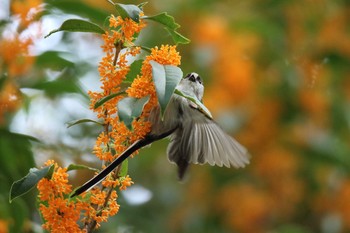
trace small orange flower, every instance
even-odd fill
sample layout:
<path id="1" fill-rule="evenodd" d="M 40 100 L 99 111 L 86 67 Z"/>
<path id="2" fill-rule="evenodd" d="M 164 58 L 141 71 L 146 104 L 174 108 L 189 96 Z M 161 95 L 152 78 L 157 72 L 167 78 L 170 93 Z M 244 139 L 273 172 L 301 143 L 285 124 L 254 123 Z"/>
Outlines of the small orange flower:
<path id="1" fill-rule="evenodd" d="M 40 211 L 45 221 L 43 228 L 53 233 L 57 232 L 86 232 L 81 229 L 77 223 L 80 218 L 80 214 L 83 210 L 87 209 L 87 204 L 79 201 L 75 202 L 69 200 L 65 198 L 72 190 L 71 185 L 68 184 L 68 179 L 67 168 L 62 168 L 57 165 L 54 161 L 50 160 L 45 163 L 46 166 L 54 164 L 54 170 L 51 179 L 44 178 L 39 181 L 37 185 L 39 192 L 38 197 L 41 202 L 39 208 Z"/>
<path id="2" fill-rule="evenodd" d="M 132 185 L 133 183 L 134 185 L 134 183 L 129 176 L 128 174 L 127 176 L 121 179 L 121 183 L 120 190 L 126 190 L 127 188 L 128 187 Z"/>
<path id="3" fill-rule="evenodd" d="M 4 35 L 0 40 L 0 61 L 0 68 L 2 73 L 7 75 L 7 79 L 0 89 L 0 124 L 4 123 L 5 114 L 13 112 L 17 110 L 21 102 L 21 97 L 19 89 L 16 84 L 16 78 L 23 77 L 29 72 L 35 61 L 35 57 L 29 55 L 29 48 L 33 43 L 33 38 L 23 36 L 19 28 L 17 33 L 10 36 Z M 11 8 L 15 14 L 19 14 L 22 19 L 20 23 L 28 25 L 33 20 L 28 18 L 31 14 L 30 9 L 39 5 L 41 3 L 35 1 L 37 0 L 21 1 L 16 0 L 12 2 Z"/>
<path id="4" fill-rule="evenodd" d="M 35 18 L 37 15 L 41 10 L 40 5 L 41 7 L 42 1 L 43 0 L 24 0 L 26 1 L 20 0 L 14 0 L 11 5 L 11 9 L 14 15 L 19 15 L 21 19 L 21 24 L 25 27 L 29 25 Z"/>
<path id="5" fill-rule="evenodd" d="M 136 78 L 126 92 L 127 92 L 129 96 L 137 98 L 141 98 L 149 95 L 150 99 L 144 108 L 144 112 L 143 116 L 147 116 L 152 108 L 157 105 L 157 99 L 155 89 L 152 78 L 152 66 L 148 63 L 152 60 L 157 62 L 163 65 L 172 65 L 176 66 L 180 65 L 181 61 L 181 57 L 177 51 L 176 46 L 162 45 L 159 49 L 158 47 L 152 48 L 151 53 L 143 62 L 141 70 L 141 75 Z M 150 124 L 144 127 L 148 127 L 150 131 Z"/>
<path id="6" fill-rule="evenodd" d="M 180 65 L 181 61 L 181 57 L 177 51 L 175 46 L 165 45 L 161 45 L 161 47 L 160 48 L 156 47 L 151 49 L 151 55 L 147 56 L 142 67 L 141 72 L 143 76 L 152 77 L 151 74 L 151 66 L 149 63 L 149 61 L 153 60 L 163 65 L 172 65 L 176 66 Z"/>
<path id="7" fill-rule="evenodd" d="M 107 195 L 107 193 L 103 191 L 100 191 L 99 189 L 95 189 L 92 191 L 92 195 L 90 199 L 91 203 L 97 205 L 103 205 L 106 197 Z"/>
<path id="8" fill-rule="evenodd" d="M 115 200 L 117 199 L 117 192 L 115 191 L 114 190 L 111 194 L 111 200 L 109 202 L 109 207 L 108 205 L 109 211 L 110 216 L 113 216 L 117 214 L 119 210 L 120 206 Z"/>
<path id="9" fill-rule="evenodd" d="M 4 220 L 5 219 L 0 219 L 0 231 L 1 233 L 5 233 L 9 232 L 8 229 L 8 221 Z"/>
<path id="10" fill-rule="evenodd" d="M 57 165 L 57 163 L 52 162 L 54 161 L 49 160 L 45 165 L 47 166 L 53 164 L 54 166 L 54 171 L 52 175 L 51 179 L 44 178 L 40 180 L 37 186 L 37 187 L 39 191 L 39 195 L 38 196 L 40 200 L 45 201 L 50 200 L 50 198 L 57 196 L 62 196 L 71 192 L 72 188 L 72 186 L 68 184 L 68 174 L 66 173 L 67 169 L 68 168 L 62 168 Z"/>
<path id="11" fill-rule="evenodd" d="M 102 191 L 99 189 L 94 189 L 91 191 L 91 195 L 89 198 L 90 205 L 89 208 L 84 209 L 85 211 L 84 216 L 87 216 L 84 218 L 85 222 L 92 220 L 96 221 L 96 228 L 99 228 L 101 222 L 106 222 L 108 218 L 117 214 L 120 206 L 117 203 L 117 198 L 118 196 L 116 190 L 111 190 L 110 195 L 109 193 L 108 195 L 106 191 Z M 107 194 L 108 196 L 109 194 L 108 200 L 106 203 Z"/>
<path id="12" fill-rule="evenodd" d="M 109 23 L 110 21 L 110 27 L 116 28 L 121 27 L 121 31 L 123 35 L 122 40 L 124 42 L 126 41 L 130 43 L 131 42 L 135 39 L 134 35 L 140 32 L 145 26 L 145 24 L 143 20 L 139 20 L 141 21 L 138 23 L 129 18 L 123 19 L 119 16 L 116 18 L 113 14 L 110 18 Z"/>
<path id="13" fill-rule="evenodd" d="M 80 217 L 80 213 L 85 205 L 80 205 L 73 202 L 69 202 L 69 199 L 57 198 L 53 198 L 48 201 L 48 205 L 40 204 L 39 210 L 41 211 L 43 218 L 47 221 L 43 224 L 43 228 L 53 233 L 58 232 L 56 233 L 65 232 L 73 232 L 71 233 L 80 232 L 86 232 L 80 229 L 79 225 L 77 223 Z"/>
<path id="14" fill-rule="evenodd" d="M 141 19 L 139 23 L 137 23 L 129 19 L 123 20 L 120 16 L 116 17 L 112 15 L 109 20 L 110 22 L 110 27 L 117 29 L 103 35 L 104 44 L 102 48 L 106 55 L 100 63 L 98 68 L 101 78 L 102 87 L 101 85 L 102 92 L 89 92 L 91 99 L 91 109 L 97 112 L 97 116 L 103 119 L 105 124 L 111 127 L 107 135 L 104 131 L 98 138 L 93 152 L 102 160 L 110 162 L 114 159 L 110 149 L 113 144 L 117 153 L 124 151 L 127 147 L 127 145 L 140 138 L 133 135 L 143 136 L 148 132 L 150 128 L 149 124 L 145 123 L 135 124 L 136 128 L 135 129 L 136 134 L 134 134 L 127 129 L 123 123 L 121 123 L 116 115 L 117 111 L 117 103 L 123 96 L 117 96 L 106 102 L 100 107 L 95 110 L 94 105 L 102 98 L 121 91 L 120 85 L 125 78 L 130 69 L 127 58 L 127 56 L 135 56 L 140 53 L 140 47 L 131 47 L 122 51 L 124 52 L 119 51 L 122 47 L 124 42 L 129 42 L 126 44 L 131 45 L 133 40 L 133 36 L 138 33 L 145 25 Z M 114 54 L 117 53 L 118 57 Z"/>
<path id="15" fill-rule="evenodd" d="M 8 66 L 8 72 L 10 77 L 19 76 L 24 74 L 28 72 L 28 71 L 32 66 L 34 62 L 34 57 L 28 55 L 29 47 L 33 42 L 32 38 L 21 39 L 17 36 L 14 38 L 0 41 L 0 54 L 3 59 L 3 62 Z"/>
<path id="16" fill-rule="evenodd" d="M 10 113 L 16 111 L 20 105 L 21 103 L 21 98 L 22 100 L 20 93 L 18 89 L 13 82 L 5 82 L 3 85 L 2 90 L 0 90 L 0 124 L 1 126 L 4 122 L 6 113 Z"/>
<path id="17" fill-rule="evenodd" d="M 118 179 L 114 179 L 116 180 L 106 178 L 103 182 L 102 180 L 102 185 L 105 187 L 110 187 L 115 188 L 115 187 L 120 185 L 120 183 Z"/>

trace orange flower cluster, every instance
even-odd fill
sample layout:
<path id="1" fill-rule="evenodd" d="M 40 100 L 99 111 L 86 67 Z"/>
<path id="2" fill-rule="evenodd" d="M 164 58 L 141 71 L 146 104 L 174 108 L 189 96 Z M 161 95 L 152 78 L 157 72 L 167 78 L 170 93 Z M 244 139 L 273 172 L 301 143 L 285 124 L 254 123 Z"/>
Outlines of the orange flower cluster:
<path id="1" fill-rule="evenodd" d="M 19 91 L 15 84 L 11 82 L 7 82 L 9 83 L 5 83 L 0 92 L 0 125 L 4 124 L 5 122 L 5 118 L 6 114 L 12 112 L 16 111 L 19 106 L 21 102 L 21 99 Z"/>
<path id="2" fill-rule="evenodd" d="M 131 85 L 126 91 L 130 97 L 141 98 L 149 95 L 150 99 L 148 103 L 145 107 L 143 116 L 146 116 L 150 111 L 157 103 L 157 98 L 154 85 L 152 78 L 152 66 L 148 63 L 152 60 L 157 62 L 163 65 L 172 65 L 176 66 L 180 65 L 181 61 L 181 57 L 176 50 L 176 46 L 162 45 L 160 48 L 156 47 L 151 49 L 151 55 L 147 56 L 143 63 L 141 70 L 141 75 L 136 78 Z"/>
<path id="3" fill-rule="evenodd" d="M 83 232 L 77 223 L 80 217 L 81 211 L 89 209 L 86 203 L 80 201 L 74 202 L 67 199 L 67 195 L 71 192 L 72 186 L 68 182 L 68 178 L 67 169 L 59 167 L 54 161 L 50 160 L 45 163 L 46 167 L 53 164 L 54 170 L 51 179 L 44 178 L 40 180 L 37 186 L 39 193 L 38 197 L 41 202 L 39 208 L 40 211 L 45 221 L 43 228 L 53 233 L 57 232 Z"/>
<path id="4" fill-rule="evenodd" d="M 126 177 L 121 178 L 121 185 L 119 189 L 121 190 L 125 190 L 134 183 L 129 176 L 128 174 Z"/>
<path id="5" fill-rule="evenodd" d="M 107 222 L 108 218 L 117 214 L 120 206 L 117 202 L 117 198 L 118 196 L 116 190 L 112 189 L 108 191 L 103 191 L 100 189 L 94 189 L 91 191 L 91 195 L 86 195 L 82 198 L 87 199 L 85 202 L 88 206 L 84 215 L 85 216 L 82 220 L 85 227 L 89 227 L 93 223 L 97 224 L 94 228 L 96 229 L 100 227 L 101 222 Z M 106 183 L 102 184 L 105 185 Z"/>
<path id="6" fill-rule="evenodd" d="M 20 76 L 26 74 L 33 64 L 35 60 L 34 57 L 28 55 L 29 48 L 33 43 L 33 38 L 26 38 L 24 39 L 20 38 L 20 35 L 16 35 L 14 38 L 8 39 L 3 39 L 0 43 L 0 54 L 3 60 L 3 64 L 2 65 L 7 67 L 8 75 L 10 77 L 15 77 Z"/>
<path id="7" fill-rule="evenodd" d="M 138 23 L 128 19 L 123 19 L 112 15 L 109 19 L 111 30 L 102 36 L 104 42 L 102 48 L 106 55 L 102 59 L 98 68 L 101 84 L 101 92 L 88 92 L 91 99 L 91 109 L 96 112 L 98 117 L 104 121 L 104 131 L 100 133 L 93 149 L 94 154 L 103 161 L 110 162 L 121 152 L 125 150 L 130 144 L 146 135 L 151 129 L 151 124 L 145 120 L 152 108 L 158 103 L 152 79 L 152 68 L 149 62 L 153 60 L 161 64 L 176 66 L 180 64 L 180 57 L 175 46 L 162 45 L 151 50 L 151 54 L 145 58 L 141 69 L 141 73 L 126 91 L 129 97 L 141 98 L 150 95 L 150 100 L 139 118 L 132 122 L 133 129 L 131 132 L 117 117 L 117 103 L 124 97 L 119 93 L 123 92 L 121 86 L 131 68 L 127 58 L 140 54 L 140 48 L 132 45 L 136 36 L 145 25 L 142 20 Z M 122 177 L 116 172 L 112 172 L 102 183 L 102 187 L 93 189 L 81 199 L 77 198 L 72 200 L 67 199 L 72 187 L 68 183 L 67 169 L 58 167 L 53 161 L 48 161 L 46 165 L 54 164 L 55 168 L 51 179 L 42 179 L 37 186 L 39 190 L 40 210 L 45 220 L 44 228 L 53 232 L 83 232 L 98 228 L 102 222 L 106 222 L 109 217 L 117 214 L 119 207 L 117 200 L 118 195 L 116 189 L 119 185 L 119 190 L 125 190 L 134 183 L 128 175 Z M 96 103 L 102 99 L 111 95 L 115 96 L 96 108 Z M 84 231 L 77 224 L 81 220 Z"/>
<path id="8" fill-rule="evenodd" d="M 37 186 L 39 193 L 38 197 L 40 201 L 39 209 L 45 221 L 43 228 L 52 232 L 64 232 L 73 233 L 86 232 L 86 230 L 94 221 L 96 225 L 95 228 L 99 227 L 101 222 L 106 222 L 109 217 L 117 214 L 119 207 L 117 203 L 117 194 L 116 190 L 105 191 L 98 189 L 93 189 L 90 195 L 86 195 L 81 199 L 77 198 L 73 200 L 69 200 L 68 196 L 72 190 L 72 186 L 68 182 L 67 168 L 61 168 L 54 161 L 50 160 L 44 164 L 47 166 L 54 164 L 54 170 L 51 179 L 44 178 L 40 180 Z M 104 185 L 107 187 L 120 185 L 121 190 L 133 183 L 129 177 L 125 177 L 120 183 L 118 179 L 111 185 L 105 181 Z M 82 224 L 78 224 L 79 220 Z"/>
<path id="9" fill-rule="evenodd" d="M 127 56 L 136 56 L 140 51 L 140 47 L 129 47 L 122 51 L 125 42 L 129 45 L 132 44 L 135 35 L 140 32 L 145 25 L 141 20 L 139 24 L 129 19 L 123 20 L 119 15 L 117 18 L 112 15 L 109 20 L 110 22 L 110 27 L 114 28 L 111 32 L 107 32 L 103 35 L 104 45 L 102 45 L 102 50 L 106 53 L 99 65 L 98 69 L 100 74 L 102 86 L 101 85 L 102 92 L 89 92 L 91 99 L 91 108 L 95 111 L 97 112 L 98 117 L 104 119 L 104 123 L 112 129 L 110 131 L 101 133 L 97 140 L 94 150 L 95 155 L 100 159 L 106 161 L 112 161 L 114 158 L 112 154 L 108 148 L 112 142 L 115 146 L 115 149 L 118 153 L 126 149 L 125 142 L 130 142 L 130 133 L 124 124 L 120 123 L 116 115 L 117 111 L 117 103 L 123 96 L 118 96 L 108 101 L 102 106 L 96 109 L 94 109 L 95 103 L 101 99 L 112 94 L 116 94 L 122 90 L 120 86 L 130 69 L 127 59 Z"/>
<path id="10" fill-rule="evenodd" d="M 29 48 L 33 43 L 33 38 L 28 37 L 24 37 L 22 33 L 25 28 L 18 28 L 17 32 L 13 35 L 7 35 L 3 34 L 0 40 L 0 71 L 3 75 L 0 79 L 5 79 L 0 87 L 0 125 L 4 123 L 6 114 L 13 112 L 21 105 L 21 95 L 15 79 L 23 76 L 28 73 L 28 72 L 34 64 L 35 58 L 29 55 Z M 39 5 L 42 3 L 41 0 L 21 1 L 16 0 L 11 3 L 12 14 L 20 16 L 20 22 L 23 27 L 25 27 L 34 22 L 35 18 L 34 15 L 39 12 Z"/>
<path id="11" fill-rule="evenodd" d="M 102 160 L 108 161 L 112 161 L 114 158 L 111 152 L 107 148 L 109 143 L 113 140 L 114 148 L 118 153 L 123 151 L 133 142 L 145 136 L 150 130 L 150 124 L 144 120 L 150 111 L 157 103 L 155 88 L 152 79 L 152 70 L 149 61 L 152 60 L 164 65 L 180 65 L 180 54 L 176 50 L 176 46 L 162 45 L 160 48 L 156 47 L 151 50 L 151 54 L 144 60 L 140 75 L 133 81 L 130 87 L 126 91 L 130 97 L 140 98 L 150 95 L 150 100 L 146 105 L 143 113 L 139 119 L 133 121 L 133 131 L 129 131 L 123 123 L 121 123 L 116 115 L 117 111 L 116 107 L 119 100 L 122 99 L 122 96 L 118 96 L 108 101 L 102 106 L 96 109 L 99 118 L 103 118 L 106 125 L 110 125 L 112 130 L 107 133 L 103 131 L 98 138 L 94 150 L 95 155 Z M 114 62 L 113 54 L 114 50 L 111 43 L 115 44 L 116 40 L 120 39 L 121 33 L 115 32 L 111 35 L 104 34 L 105 45 L 102 47 L 107 54 L 102 60 L 99 67 L 99 71 L 101 76 L 102 88 L 103 92 L 89 92 L 91 99 L 91 106 L 93 107 L 97 101 L 109 95 L 118 93 L 122 90 L 120 86 L 124 79 L 130 68 L 125 57 L 129 55 L 134 56 L 139 53 L 140 48 L 130 48 L 125 52 L 120 54 L 116 62 Z M 117 21 L 110 25 L 114 25 L 121 20 L 116 20 L 111 16 L 110 21 Z"/>
<path id="12" fill-rule="evenodd" d="M 21 97 L 19 89 L 16 84 L 15 78 L 19 77 L 27 73 L 32 66 L 34 62 L 34 57 L 28 55 L 29 46 L 34 42 L 30 38 L 24 39 L 20 39 L 20 35 L 16 35 L 15 38 L 9 39 L 3 38 L 0 42 L 0 57 L 2 58 L 0 61 L 0 71 L 7 72 L 7 77 L 1 77 L 6 79 L 0 88 L 1 92 L 0 97 L 0 124 L 4 123 L 4 118 L 6 113 L 14 112 L 21 104 Z"/>
<path id="13" fill-rule="evenodd" d="M 25 0 L 27 1 L 19 0 L 14 0 L 11 5 L 11 9 L 14 15 L 19 15 L 19 16 L 21 20 L 21 25 L 26 28 L 29 24 L 35 20 L 35 18 L 41 10 L 40 7 L 42 3 L 42 0 Z"/>
<path id="14" fill-rule="evenodd" d="M 122 42 L 127 42 L 128 44 L 133 42 L 135 38 L 137 33 L 139 33 L 141 29 L 145 27 L 145 24 L 143 20 L 142 20 L 138 23 L 129 18 L 123 19 L 119 16 L 116 19 L 114 15 L 113 14 L 110 18 L 109 23 L 110 21 L 110 27 L 116 28 L 121 27 L 121 33 L 120 38 Z M 141 12 L 140 17 L 144 14 Z"/>
<path id="15" fill-rule="evenodd" d="M 124 97 L 118 93 L 122 92 L 121 84 L 130 70 L 130 66 L 127 59 L 128 56 L 135 56 L 140 53 L 140 47 L 133 47 L 133 41 L 135 37 L 145 25 L 142 20 L 138 24 L 130 19 L 123 20 L 121 17 L 115 17 L 112 15 L 109 20 L 112 30 L 103 35 L 104 45 L 101 47 L 106 54 L 102 59 L 98 68 L 101 78 L 101 92 L 89 92 L 91 99 L 91 107 L 104 122 L 105 126 L 105 131 L 100 134 L 97 139 L 93 151 L 96 156 L 100 159 L 109 162 L 115 159 L 115 156 L 122 152 L 133 142 L 144 137 L 150 131 L 151 127 L 150 123 L 145 120 L 150 111 L 157 103 L 157 99 L 154 85 L 152 79 L 152 70 L 149 61 L 153 60 L 165 65 L 180 65 L 180 57 L 175 46 L 164 45 L 159 48 L 157 47 L 151 50 L 151 54 L 145 58 L 141 69 L 141 73 L 132 83 L 126 91 L 129 97 L 141 98 L 146 96 L 150 96 L 150 100 L 147 104 L 141 116 L 132 122 L 133 130 L 131 131 L 120 121 L 117 115 L 117 103 Z M 94 221 L 97 228 L 102 221 L 107 221 L 107 218 L 117 213 L 120 208 L 116 201 L 118 196 L 115 187 L 119 186 L 119 190 L 124 190 L 133 184 L 132 180 L 128 175 L 124 177 L 119 177 L 119 174 L 112 172 L 102 183 L 102 189 L 93 189 L 90 194 L 89 199 L 93 208 L 89 208 L 86 213 L 85 222 Z M 113 94 L 117 95 L 102 105 L 95 109 L 94 106 L 99 100 Z"/>

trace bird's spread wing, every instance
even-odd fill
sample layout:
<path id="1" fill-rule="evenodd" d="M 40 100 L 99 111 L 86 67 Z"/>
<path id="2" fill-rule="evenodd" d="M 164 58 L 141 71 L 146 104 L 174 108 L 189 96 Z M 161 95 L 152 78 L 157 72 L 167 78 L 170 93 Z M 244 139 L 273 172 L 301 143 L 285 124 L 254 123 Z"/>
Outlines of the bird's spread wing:
<path id="1" fill-rule="evenodd" d="M 200 164 L 208 163 L 208 164 L 213 165 L 231 167 L 243 167 L 249 163 L 249 156 L 246 149 L 233 138 L 227 134 L 212 120 L 206 117 L 204 114 L 190 106 L 189 113 L 192 117 L 185 117 L 182 128 L 177 130 L 172 136 L 168 149 L 168 154 L 169 160 L 176 163 L 179 167 L 179 177 L 182 179 L 189 163 Z"/>
<path id="2" fill-rule="evenodd" d="M 206 163 L 213 165 L 231 167 L 243 167 L 249 163 L 249 157 L 246 149 L 241 145 L 233 138 L 227 134 L 213 121 L 205 118 L 202 122 L 193 122 L 192 128 L 188 139 L 190 143 L 189 144 L 188 148 L 190 155 L 189 162 L 196 164 L 197 163 L 201 164 Z"/>

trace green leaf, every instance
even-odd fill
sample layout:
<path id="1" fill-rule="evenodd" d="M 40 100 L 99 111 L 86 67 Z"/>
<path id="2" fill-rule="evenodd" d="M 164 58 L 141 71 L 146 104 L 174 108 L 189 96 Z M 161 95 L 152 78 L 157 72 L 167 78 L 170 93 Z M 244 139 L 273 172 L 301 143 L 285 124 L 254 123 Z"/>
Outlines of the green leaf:
<path id="1" fill-rule="evenodd" d="M 90 32 L 95 33 L 104 34 L 105 32 L 100 26 L 91 22 L 79 19 L 69 19 L 65 21 L 64 21 L 61 26 L 57 29 L 52 31 L 47 35 L 43 38 L 46 38 L 50 36 L 52 34 L 61 31 L 80 32 Z"/>
<path id="2" fill-rule="evenodd" d="M 145 16 L 141 17 L 144 19 L 151 20 L 157 22 L 161 24 L 167 28 L 173 30 L 179 29 L 180 25 L 176 23 L 174 17 L 169 15 L 167 12 L 164 12 L 157 15 L 149 16 Z"/>
<path id="3" fill-rule="evenodd" d="M 8 76 L 6 74 L 2 73 L 2 75 L 0 77 L 0 90 L 1 92 L 2 88 L 6 81 Z"/>
<path id="4" fill-rule="evenodd" d="M 23 134 L 11 132 L 8 132 L 3 129 L 0 129 L 0 135 L 4 135 L 8 138 L 14 137 L 12 138 L 17 141 L 22 140 L 27 140 L 35 142 L 39 142 L 40 144 L 40 140 L 30 135 Z"/>
<path id="5" fill-rule="evenodd" d="M 74 189 L 70 194 L 69 196 L 70 200 L 74 200 L 73 201 L 77 200 L 81 200 L 83 202 L 90 202 L 90 197 L 91 199 L 92 193 L 90 192 L 86 192 L 86 195 L 85 193 L 84 197 L 80 195 L 79 195 L 72 197 L 72 196 L 76 191 L 77 190 L 81 187 L 79 186 L 75 188 Z"/>
<path id="6" fill-rule="evenodd" d="M 182 70 L 178 67 L 170 65 L 162 65 L 152 60 L 150 63 L 152 67 L 152 71 L 153 81 L 155 85 L 158 101 L 160 104 L 161 109 L 161 113 L 163 114 L 177 85 L 178 85 L 182 78 L 183 74 Z"/>
<path id="7" fill-rule="evenodd" d="M 143 9 L 143 7 L 149 2 L 143 2 L 137 5 L 142 11 Z"/>
<path id="8" fill-rule="evenodd" d="M 134 21 L 138 23 L 140 19 L 141 8 L 135 5 L 131 4 L 128 4 L 114 3 L 115 7 L 119 14 L 123 19 L 127 18 L 131 18 Z"/>
<path id="9" fill-rule="evenodd" d="M 36 57 L 36 66 L 38 66 L 42 68 L 49 68 L 53 70 L 58 71 L 62 70 L 65 68 L 70 67 L 74 67 L 74 63 L 69 61 L 65 59 L 60 56 L 63 52 L 52 51 L 48 51 L 46 52 L 45 52 Z"/>
<path id="10" fill-rule="evenodd" d="M 141 60 L 135 60 L 130 66 L 130 70 L 126 76 L 126 79 L 123 81 L 127 83 L 132 83 L 132 81 L 136 78 L 139 73 L 140 73 L 143 62 L 143 60 L 139 59 Z"/>
<path id="11" fill-rule="evenodd" d="M 140 116 L 145 105 L 148 101 L 150 97 L 148 96 L 139 99 L 131 97 L 126 97 L 118 102 L 117 106 L 118 110 L 118 116 L 121 122 L 122 121 L 131 131 L 132 127 L 132 121 L 136 118 Z"/>
<path id="12" fill-rule="evenodd" d="M 128 171 L 128 159 L 126 159 L 122 164 L 118 175 L 120 176 L 118 177 L 125 177 L 127 175 Z"/>
<path id="13" fill-rule="evenodd" d="M 101 106 L 106 102 L 119 95 L 127 93 L 124 91 L 120 91 L 122 92 L 114 93 L 112 94 L 104 97 L 99 100 L 95 103 L 94 108 L 95 109 Z"/>
<path id="14" fill-rule="evenodd" d="M 77 82 L 76 77 L 72 77 L 74 73 L 73 74 L 74 70 L 70 68 L 66 69 L 63 70 L 65 71 L 61 72 L 61 73 L 59 77 L 51 81 L 47 81 L 39 82 L 29 86 L 28 87 L 36 89 L 43 90 L 45 94 L 49 97 L 53 98 L 59 95 L 65 94 L 68 93 L 78 93 L 84 95 L 85 93 Z"/>
<path id="15" fill-rule="evenodd" d="M 167 30 L 170 34 L 173 40 L 176 44 L 186 44 L 190 43 L 190 40 L 181 34 L 174 30 L 173 30 L 166 28 Z"/>
<path id="16" fill-rule="evenodd" d="M 174 17 L 173 17 L 169 15 L 165 12 L 162 13 L 157 15 L 151 16 L 144 16 L 141 18 L 154 21 L 159 23 L 163 25 L 169 32 L 172 37 L 172 38 L 176 44 L 187 44 L 191 41 L 176 31 L 180 26 L 180 25 L 175 22 Z"/>
<path id="17" fill-rule="evenodd" d="M 83 18 L 87 18 L 92 19 L 96 22 L 103 23 L 106 18 L 109 14 L 104 10 L 98 7 L 92 5 L 95 5 L 93 4 L 87 4 L 87 3 L 83 1 L 62 0 L 56 1 L 58 0 L 45 0 L 46 6 L 45 4 L 45 9 L 50 10 L 48 11 L 54 12 L 58 9 L 65 13 L 66 14 L 71 14 L 79 16 Z"/>
<path id="18" fill-rule="evenodd" d="M 85 165 L 77 164 L 71 164 L 67 167 L 67 171 L 76 170 L 90 170 L 95 172 L 99 172 L 99 170 L 95 168 L 90 167 Z"/>
<path id="19" fill-rule="evenodd" d="M 174 93 L 187 99 L 193 103 L 197 106 L 199 111 L 200 111 L 204 114 L 210 119 L 212 119 L 212 116 L 210 112 L 204 105 L 201 101 L 196 98 L 196 96 L 189 95 L 185 93 L 184 93 L 177 89 L 175 89 Z"/>
<path id="20" fill-rule="evenodd" d="M 51 171 L 52 173 L 53 165 L 52 165 L 39 169 L 35 168 L 31 168 L 26 176 L 19 180 L 14 182 L 11 187 L 10 191 L 10 195 L 9 199 L 10 203 L 16 198 L 21 196 L 30 191 L 41 179 L 46 177 Z"/>
<path id="21" fill-rule="evenodd" d="M 44 178 L 49 179 L 51 179 L 53 174 L 54 170 L 55 167 L 52 165 L 49 166 L 49 171 L 47 173 L 44 177 Z"/>
<path id="22" fill-rule="evenodd" d="M 311 231 L 307 228 L 306 227 L 295 224 L 284 224 L 276 229 L 276 232 L 281 233 L 311 233 Z"/>
<path id="23" fill-rule="evenodd" d="M 11 21 L 7 19 L 1 19 L 0 22 L 0 30 L 4 29 L 2 28 L 4 27 L 8 24 L 12 22 Z"/>
<path id="24" fill-rule="evenodd" d="M 97 121 L 89 119 L 84 118 L 86 119 L 81 119 L 69 122 L 66 123 L 68 129 L 69 128 L 73 126 L 78 124 L 90 122 L 104 126 L 102 125 L 104 124 Z"/>
<path id="25" fill-rule="evenodd" d="M 4 212 L 11 215 L 7 217 L 13 218 L 10 220 L 12 221 L 16 224 L 11 224 L 7 225 L 9 226 L 8 232 L 26 232 L 26 230 L 25 230 L 27 226 L 26 224 L 27 222 L 34 210 L 28 206 L 28 204 L 24 201 L 28 200 L 18 199 L 17 198 L 16 202 L 12 202 L 7 209 L 8 212 Z M 2 205 L 6 204 L 4 203 L 5 200 L 1 200 Z M 35 203 L 35 199 L 33 199 L 32 203 Z M 3 213 L 2 212 L 2 217 L 4 217 Z"/>
<path id="26" fill-rule="evenodd" d="M 149 53 L 151 53 L 152 49 L 151 51 L 151 48 L 144 46 L 140 46 L 140 45 L 138 46 L 142 48 L 141 49 Z"/>
<path id="27" fill-rule="evenodd" d="M 13 182 L 9 180 L 8 177 L 12 177 L 12 179 L 16 180 L 21 178 L 27 174 L 27 172 L 30 168 L 35 166 L 34 160 L 31 149 L 31 141 L 35 142 L 39 142 L 39 140 L 31 136 L 11 132 L 6 129 L 0 129 L 0 155 L 1 159 L 0 166 L 0 176 L 3 175 L 7 177 L 6 182 L 0 182 L 2 188 L 8 186 L 7 190 L 9 190 Z"/>

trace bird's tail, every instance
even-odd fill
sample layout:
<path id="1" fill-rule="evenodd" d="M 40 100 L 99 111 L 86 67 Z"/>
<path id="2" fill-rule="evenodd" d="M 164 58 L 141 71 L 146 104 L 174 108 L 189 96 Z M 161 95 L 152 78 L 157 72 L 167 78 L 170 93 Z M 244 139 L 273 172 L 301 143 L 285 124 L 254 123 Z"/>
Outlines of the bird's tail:
<path id="1" fill-rule="evenodd" d="M 117 158 L 110 164 L 97 175 L 88 181 L 78 188 L 71 194 L 71 198 L 80 194 L 88 190 L 89 190 L 99 183 L 111 172 L 120 164 L 133 153 L 137 150 L 155 141 L 159 140 L 168 136 L 176 130 L 176 128 L 174 128 L 162 134 L 158 135 L 151 135 L 153 134 L 148 135 L 144 138 L 136 141 L 130 146 Z"/>

